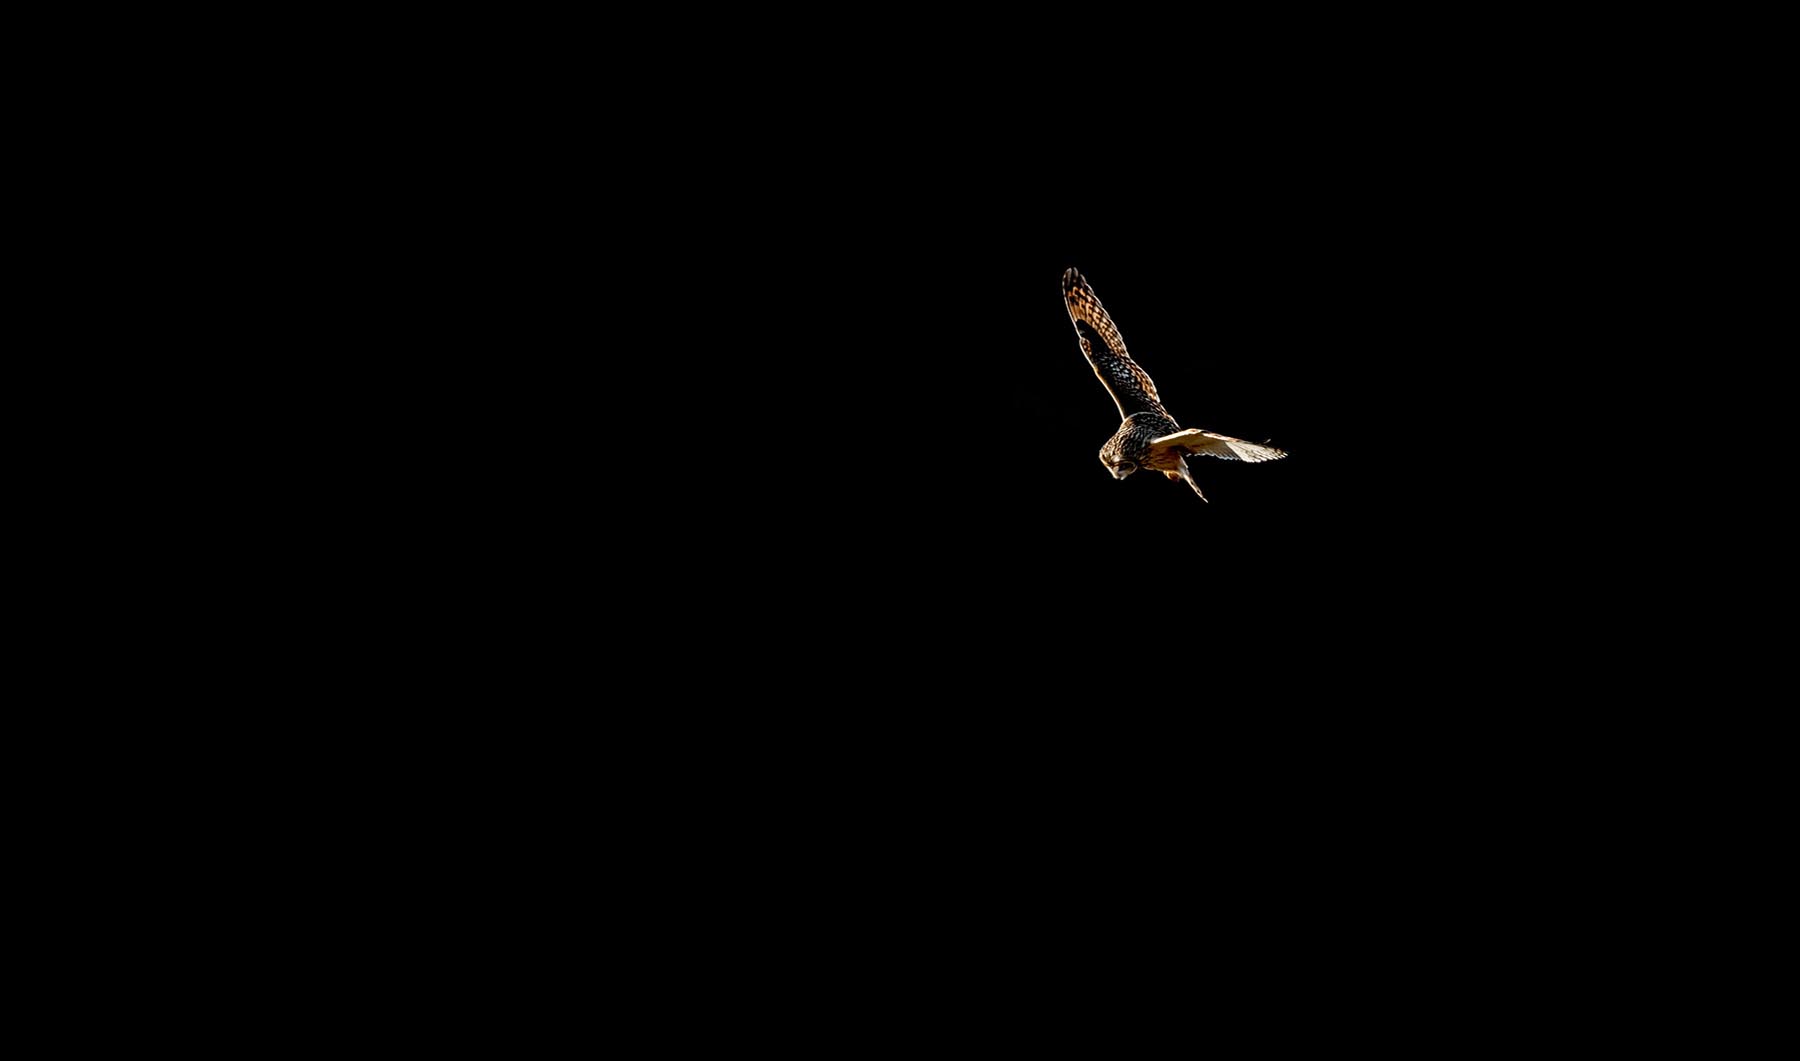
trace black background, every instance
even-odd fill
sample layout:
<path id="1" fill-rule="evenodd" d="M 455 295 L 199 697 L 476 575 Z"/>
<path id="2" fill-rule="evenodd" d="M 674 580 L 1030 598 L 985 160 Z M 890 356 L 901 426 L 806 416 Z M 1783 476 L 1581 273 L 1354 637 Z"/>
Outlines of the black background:
<path id="1" fill-rule="evenodd" d="M 808 923 L 849 951 L 886 932 L 953 955 L 988 933 L 1034 959 L 1128 938 L 1179 960 L 1246 937 L 1250 983 L 1276 982 L 1290 953 L 1388 954 L 1392 908 L 1453 950 L 1470 922 L 1524 935 L 1539 897 L 1563 905 L 1581 859 L 1601 859 L 1648 786 L 1607 772 L 1666 768 L 1634 743 L 1687 734 L 1616 691 L 1647 663 L 1610 625 L 1624 536 L 1595 535 L 1589 518 L 1623 461 L 1602 451 L 1628 436 L 1593 429 L 1615 396 L 1581 384 L 1629 382 L 1645 355 L 1618 340 L 1617 323 L 1663 320 L 1623 295 L 1626 260 L 1656 233 L 1634 223 L 1629 181 L 1583 163 L 1598 141 L 1540 122 L 1490 120 L 1476 100 L 1419 80 L 1387 99 L 1317 81 L 1291 92 L 1276 75 L 1194 93 L 1191 120 L 1154 131 L 1075 119 L 1038 133 L 1004 127 L 1011 115 L 1056 108 L 1055 85 L 993 115 L 996 141 L 942 135 L 944 107 L 818 126 L 770 143 L 768 112 L 727 113 L 682 132 L 705 156 L 672 164 L 615 153 L 607 179 L 574 227 L 558 202 L 536 227 L 559 246 L 479 365 L 504 350 L 530 377 L 469 404 L 470 419 L 528 452 L 495 468 L 508 493 L 469 504 L 498 534 L 468 552 L 498 559 L 501 606 L 480 607 L 478 629 L 502 628 L 516 652 L 478 644 L 449 665 L 495 660 L 496 691 L 465 717 L 477 756 L 442 761 L 530 804 L 498 825 L 514 842 L 585 857 L 595 821 L 609 874 L 640 882 L 700 944 L 741 939 L 748 955 L 789 954 Z M 1079 351 L 1058 287 L 1069 266 L 1083 270 L 1180 422 L 1281 446 L 1290 458 L 1261 465 L 1195 459 L 1210 504 L 1158 476 L 1114 482 L 1095 458 L 1119 417 Z M 491 737 L 527 704 L 511 766 Z"/>
<path id="2" fill-rule="evenodd" d="M 649 666 L 660 697 L 705 697 L 694 730 L 716 734 L 721 756 L 752 740 L 804 747 L 849 718 L 870 754 L 950 747 L 1031 769 L 1087 768 L 1176 784 L 1201 748 L 1218 770 L 1252 774 L 1265 756 L 1323 763 L 1345 749 L 1469 741 L 1433 730 L 1447 717 L 1469 732 L 1489 723 L 1446 706 L 1502 697 L 1514 712 L 1548 702 L 1557 665 L 1579 654 L 1610 543 L 1582 539 L 1587 482 L 1564 476 L 1606 466 L 1574 445 L 1599 410 L 1580 384 L 1633 363 L 1605 327 L 1633 316 L 1615 265 L 1651 236 L 1633 223 L 1630 187 L 1588 159 L 1606 146 L 1550 122 L 1521 122 L 1480 92 L 1438 95 L 1423 81 L 1383 89 L 1372 77 L 1341 96 L 1325 83 L 1253 82 L 1153 136 L 1087 115 L 1066 124 L 1007 127 L 1005 115 L 1053 111 L 1055 86 L 982 128 L 943 129 L 944 108 L 898 111 L 773 142 L 759 114 L 726 112 L 689 131 L 705 156 L 655 170 L 650 189 L 596 199 L 594 239 L 577 247 L 573 287 L 543 301 L 587 310 L 560 343 L 567 375 L 535 381 L 523 409 L 564 433 L 530 489 L 569 507 L 558 527 L 581 538 L 583 586 L 569 606 L 590 609 L 608 652 Z M 1195 460 L 1207 504 L 1183 485 L 1141 475 L 1116 483 L 1096 459 L 1119 415 L 1080 353 L 1059 294 L 1062 271 L 1082 269 L 1179 422 L 1281 446 L 1289 459 L 1261 465 Z"/>
<path id="3" fill-rule="evenodd" d="M 738 442 L 712 458 L 728 482 L 694 468 L 671 491 L 696 555 L 730 556 L 733 574 L 761 588 L 751 600 L 821 600 L 815 622 L 867 652 L 872 630 L 899 631 L 902 658 L 961 661 L 1035 682 L 1060 673 L 1188 684 L 1208 669 L 1249 661 L 1260 671 L 1277 650 L 1339 656 L 1348 645 L 1381 644 L 1394 624 L 1446 632 L 1428 612 L 1450 585 L 1478 586 L 1494 559 L 1469 541 L 1483 454 L 1471 447 L 1504 388 L 1483 375 L 1498 331 L 1465 326 L 1470 275 L 1433 242 L 1437 231 L 1368 200 L 1347 208 L 1342 181 L 1322 200 L 1297 178 L 1200 181 L 1187 197 L 1134 204 L 1129 187 L 1026 185 L 1009 201 L 1006 180 L 933 187 L 929 200 L 908 201 L 904 181 L 837 220 L 791 204 L 733 240 L 747 252 L 709 261 L 718 331 L 669 353 L 716 383 L 705 415 Z M 1120 417 L 1080 352 L 1059 291 L 1067 267 L 1083 270 L 1179 422 L 1281 446 L 1291 457 L 1275 463 L 1192 462 L 1210 504 L 1181 484 L 1141 475 L 1115 482 L 1096 458 Z M 690 308 L 677 329 L 698 329 Z"/>
<path id="4" fill-rule="evenodd" d="M 1573 877 L 1644 813 L 1643 784 L 1614 782 L 1597 764 L 1682 771 L 1631 746 L 1644 732 L 1686 738 L 1617 694 L 1621 675 L 1659 662 L 1607 656 L 1594 601 L 1621 599 L 1593 578 L 1619 540 L 1591 543 L 1556 469 L 1574 464 L 1594 403 L 1571 415 L 1570 382 L 1639 364 L 1610 325 L 1651 317 L 1617 302 L 1617 271 L 1647 230 L 1608 218 L 1629 208 L 1629 186 L 1583 167 L 1618 108 L 1567 136 L 1543 121 L 1490 118 L 1476 92 L 1449 93 L 1428 73 L 1382 97 L 1373 68 L 1296 82 L 1293 69 L 1247 65 L 1194 84 L 1158 129 L 1063 110 L 1069 81 L 1044 80 L 1017 107 L 918 106 L 794 121 L 834 84 L 818 78 L 788 100 L 704 99 L 704 121 L 622 90 L 540 138 L 603 160 L 575 197 L 532 208 L 536 182 L 564 168 L 526 166 L 492 223 L 550 246 L 497 246 L 480 265 L 518 286 L 496 329 L 421 350 L 391 402 L 455 425 L 456 451 L 413 425 L 369 492 L 396 505 L 435 467 L 447 499 L 370 556 L 371 518 L 358 506 L 339 530 L 405 610 L 371 607 L 364 586 L 341 601 L 375 657 L 409 636 L 429 647 L 386 686 L 335 682 L 327 698 L 415 701 L 416 718 L 370 757 L 441 769 L 444 784 L 407 784 L 380 846 L 436 818 L 458 852 L 481 826 L 517 849 L 489 862 L 537 896 L 549 880 L 596 893 L 635 882 L 659 945 L 674 960 L 744 939 L 742 981 L 767 982 L 762 955 L 789 955 L 809 918 L 848 956 L 818 962 L 831 973 L 899 938 L 956 967 L 973 938 L 1044 961 L 1127 939 L 1258 988 L 1291 982 L 1290 954 L 1337 952 L 1334 981 L 1366 982 L 1364 955 L 1391 954 L 1388 906 L 1420 914 L 1443 951 L 1467 953 L 1462 924 L 1526 933 L 1534 897 L 1566 907 Z M 1156 476 L 1114 482 L 1095 459 L 1118 414 L 1076 347 L 1057 282 L 1070 265 L 1086 273 L 1180 422 L 1280 445 L 1291 457 L 1268 465 L 1195 460 L 1211 504 Z M 494 304 L 485 287 L 424 317 L 457 322 Z M 616 127 L 640 111 L 657 141 L 622 144 Z M 439 398 L 417 385 L 457 371 L 470 383 Z M 1533 75 L 1510 65 L 1488 82 L 1503 95 Z M 447 208 L 431 226 L 460 244 L 462 214 Z M 1215 959 L 1235 932 L 1257 965 Z M 1558 786 L 1597 796 L 1587 813 L 1558 800 Z M 1009 125 L 1019 113 L 1057 116 L 1042 133 Z M 420 674 L 447 679 L 447 695 L 417 697 Z M 1472 881 L 1496 886 L 1499 901 L 1463 898 Z M 446 815 L 441 793 L 461 786 L 468 804 Z M 571 865 L 534 873 L 546 851 Z M 1236 47 L 1216 40 L 1197 69 Z M 945 136 L 947 116 L 980 128 Z M 1591 457 L 1597 479 L 1623 462 Z"/>
<path id="5" fill-rule="evenodd" d="M 1006 675 L 1054 683 L 1087 670 L 1132 676 L 1214 674 L 1238 660 L 1272 673 L 1299 659 L 1404 681 L 1421 662 L 1506 643 L 1475 628 L 1541 629 L 1543 616 L 1578 617 L 1602 597 L 1588 578 L 1619 541 L 1593 532 L 1633 467 L 1610 453 L 1633 438 L 1605 421 L 1623 411 L 1657 352 L 1630 329 L 1668 335 L 1666 304 L 1640 281 L 1678 233 L 1648 221 L 1657 206 L 1646 175 L 1662 172 L 1654 127 L 1670 100 L 1620 94 L 1637 83 L 1597 78 L 1547 60 L 1482 64 L 1474 40 L 1436 49 L 1348 47 L 1323 25 L 1245 40 L 1214 26 L 1203 47 L 1147 79 L 1069 70 L 1064 55 L 1025 50 L 1029 68 L 973 86 L 987 68 L 940 55 L 938 66 L 834 52 L 827 69 L 759 68 L 735 91 L 709 92 L 676 110 L 619 97 L 589 111 L 583 96 L 579 137 L 508 117 L 524 141 L 554 146 L 543 162 L 520 172 L 572 196 L 519 194 L 505 232 L 529 232 L 550 252 L 492 256 L 527 288 L 472 375 L 485 386 L 492 347 L 521 350 L 517 391 L 498 385 L 476 408 L 504 407 L 492 434 L 531 453 L 530 461 L 493 465 L 510 493 L 487 516 L 576 540 L 599 600 L 628 596 L 633 619 L 685 628 L 698 608 L 760 663 L 809 681 L 822 660 L 868 659 L 911 678 L 959 658 Z M 1115 483 L 1095 458 L 1117 424 L 1116 410 L 1080 355 L 1057 289 L 1066 268 L 1082 269 L 1183 423 L 1270 442 L 1290 459 L 1265 465 L 1196 461 L 1207 505 L 1182 486 L 1138 475 Z M 1533 609 L 1539 625 L 1494 621 L 1514 605 Z M 760 651 L 765 638 L 819 658 Z M 1105 50 L 1110 62 L 1131 65 L 1130 50 Z"/>

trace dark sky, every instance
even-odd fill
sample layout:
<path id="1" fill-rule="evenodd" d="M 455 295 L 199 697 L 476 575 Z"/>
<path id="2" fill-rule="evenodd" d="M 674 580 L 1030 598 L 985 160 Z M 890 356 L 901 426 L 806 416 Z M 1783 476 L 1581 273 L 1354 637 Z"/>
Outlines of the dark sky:
<path id="1" fill-rule="evenodd" d="M 1147 155 L 1149 140 L 1060 128 L 1011 165 L 934 134 L 902 142 L 873 124 L 878 150 L 850 156 L 839 123 L 807 133 L 803 165 L 747 116 L 744 141 L 671 175 L 667 198 L 595 197 L 603 238 L 576 247 L 630 277 L 569 294 L 594 311 L 575 334 L 542 345 L 583 372 L 599 361 L 598 410 L 586 375 L 532 382 L 524 414 L 536 419 L 542 389 L 571 406 L 561 464 L 529 485 L 564 502 L 599 592 L 554 570 L 542 581 L 581 614 L 568 628 L 603 687 L 640 667 L 655 681 L 617 685 L 628 715 L 671 729 L 668 776 L 737 809 L 776 782 L 795 785 L 797 805 L 845 816 L 818 847 L 872 831 L 846 792 L 878 787 L 905 811 L 944 806 L 931 859 L 949 834 L 991 853 L 1022 832 L 1064 862 L 1085 862 L 1130 881 L 1207 882 L 1126 856 L 1213 852 L 1201 871 L 1259 889 L 1260 843 L 1326 850 L 1309 828 L 1356 845 L 1367 822 L 1331 819 L 1408 762 L 1442 772 L 1394 795 L 1429 814 L 1478 748 L 1567 745 L 1568 723 L 1540 718 L 1568 698 L 1558 664 L 1604 630 L 1581 620 L 1598 593 L 1581 569 L 1580 516 L 1551 479 L 1585 425 L 1555 404 L 1596 356 L 1629 357 L 1604 343 L 1603 315 L 1571 330 L 1560 307 L 1599 304 L 1593 212 L 1573 209 L 1575 166 L 1496 145 L 1479 115 L 1424 83 L 1407 86 L 1404 105 L 1340 106 L 1341 85 L 1317 84 L 1290 109 L 1243 112 L 1277 86 L 1255 81 L 1162 129 L 1175 158 Z M 1114 481 L 1096 459 L 1119 414 L 1080 353 L 1058 286 L 1071 265 L 1086 275 L 1179 422 L 1283 447 L 1280 463 L 1191 462 L 1211 504 L 1159 476 Z M 624 420 L 630 437 L 593 448 L 584 433 Z M 650 250 L 619 252 L 613 230 L 649 233 Z M 1581 487 L 1606 477 L 1605 460 L 1580 453 Z M 1306 886 L 1352 865 L 1347 858 L 1286 880 Z"/>
<path id="2" fill-rule="evenodd" d="M 1451 122 L 1412 121 L 1386 141 L 1354 114 L 1325 135 L 1281 121 L 1234 139 L 1197 120 L 1206 147 L 1174 161 L 1069 145 L 993 173 L 946 142 L 735 182 L 764 155 L 737 152 L 650 218 L 652 250 L 612 259 L 633 286 L 573 294 L 594 304 L 595 321 L 554 349 L 585 371 L 600 332 L 600 414 L 587 379 L 567 379 L 570 433 L 629 418 L 624 446 L 568 439 L 569 473 L 531 484 L 567 503 L 600 586 L 579 636 L 599 635 L 601 682 L 612 680 L 617 638 L 655 674 L 657 702 L 698 698 L 698 719 L 666 711 L 682 764 L 705 738 L 704 777 L 748 775 L 725 802 L 828 763 L 847 776 L 803 792 L 809 806 L 832 807 L 871 770 L 910 806 L 939 800 L 964 817 L 955 778 L 1008 778 L 996 817 L 969 826 L 985 840 L 1025 826 L 1058 838 L 1071 821 L 1163 851 L 1155 808 L 1186 818 L 1182 838 L 1306 797 L 1297 819 L 1314 822 L 1404 759 L 1455 775 L 1479 749 L 1566 744 L 1571 724 L 1541 717 L 1569 691 L 1557 669 L 1606 628 L 1590 619 L 1609 593 L 1587 571 L 1618 564 L 1615 541 L 1584 536 L 1585 511 L 1566 502 L 1605 483 L 1606 454 L 1568 451 L 1588 430 L 1566 384 L 1630 353 L 1604 342 L 1604 312 L 1571 324 L 1570 305 L 1604 308 L 1603 231 L 1549 168 L 1526 176 L 1454 148 Z M 1096 457 L 1120 418 L 1080 352 L 1058 286 L 1067 267 L 1082 269 L 1179 422 L 1283 447 L 1287 460 L 1254 465 L 1197 458 L 1191 464 L 1211 503 L 1158 476 L 1113 481 Z M 1432 808 L 1441 790 L 1435 779 L 1399 796 Z"/>
<path id="3" fill-rule="evenodd" d="M 1440 594 L 1472 601 L 1510 558 L 1568 537 L 1568 497 L 1588 484 L 1548 482 L 1555 470 L 1604 478 L 1605 465 L 1565 457 L 1597 405 L 1567 409 L 1570 377 L 1631 379 L 1634 354 L 1608 341 L 1610 260 L 1656 234 L 1624 194 L 1631 182 L 1592 163 L 1606 151 L 1589 132 L 1610 127 L 1552 102 L 1542 113 L 1520 116 L 1517 77 L 1451 91 L 1449 72 L 1410 75 L 1345 49 L 1346 70 L 1307 62 L 1216 64 L 1240 48 L 1220 36 L 1181 93 L 1142 91 L 1091 114 L 1069 106 L 1097 86 L 1047 78 L 1011 109 L 905 91 L 886 109 L 815 121 L 819 83 L 771 107 L 722 102 L 679 130 L 701 159 L 645 153 L 608 162 L 655 187 L 594 199 L 597 239 L 571 239 L 576 252 L 630 276 L 627 287 L 589 292 L 583 269 L 570 270 L 570 300 L 595 306 L 565 356 L 584 367 L 587 328 L 602 335 L 602 409 L 569 422 L 645 417 L 628 450 L 605 449 L 603 497 L 647 486 L 662 494 L 683 554 L 779 584 L 833 585 L 867 612 L 920 599 L 942 623 L 974 615 L 1046 629 L 1103 604 L 1145 599 L 1173 616 L 1243 616 L 1263 630 L 1332 629 L 1376 637 L 1357 617 L 1378 603 L 1418 624 Z M 1194 459 L 1209 505 L 1181 485 L 1144 475 L 1114 482 L 1096 458 L 1119 416 L 1078 350 L 1057 286 L 1069 266 L 1083 270 L 1180 422 L 1283 447 L 1289 459 L 1262 465 Z M 1181 105 L 1145 124 L 1133 105 L 1150 97 Z M 1208 622 L 1179 636 L 1233 644 L 1237 637 Z M 648 336 L 613 334 L 649 315 Z M 570 381 L 568 401 L 588 403 L 589 386 Z M 706 433 L 698 450 L 681 439 L 690 426 Z"/>
<path id="4" fill-rule="evenodd" d="M 896 703 L 898 713 L 830 724 L 877 728 L 884 746 L 924 731 L 951 745 L 978 734 L 1013 753 L 1101 741 L 1168 764 L 1200 747 L 1229 758 L 1233 728 L 1259 727 L 1272 754 L 1292 726 L 1319 755 L 1347 725 L 1382 733 L 1390 722 L 1343 713 L 1343 698 L 1441 699 L 1485 680 L 1443 662 L 1483 636 L 1472 622 L 1496 565 L 1493 539 L 1468 533 L 1490 514 L 1467 510 L 1459 432 L 1442 429 L 1491 411 L 1455 359 L 1472 357 L 1439 318 L 1462 279 L 1430 255 L 1424 232 L 1293 199 L 1291 188 L 1220 190 L 1174 213 L 1116 210 L 1089 217 L 1008 202 L 977 183 L 957 211 L 873 197 L 831 229 L 816 210 L 796 238 L 785 214 L 759 219 L 741 236 L 697 249 L 660 324 L 662 342 L 638 363 L 662 365 L 657 385 L 707 388 L 707 408 L 680 417 L 720 440 L 694 467 L 609 465 L 608 477 L 641 474 L 669 499 L 651 563 L 597 544 L 599 563 L 621 581 L 667 579 L 665 636 L 723 640 L 742 654 L 724 667 L 692 659 L 697 674 L 721 670 L 746 697 L 800 704 Z M 1060 275 L 1080 267 L 1179 422 L 1283 447 L 1287 460 L 1255 465 L 1197 458 L 1191 464 L 1211 503 L 1158 476 L 1114 481 L 1096 457 L 1120 416 L 1081 354 L 1061 299 Z M 641 521 L 640 510 L 611 507 L 608 518 Z M 630 452 L 656 454 L 647 433 Z M 1153 750 L 1179 733 L 1165 760 Z"/>
<path id="5" fill-rule="evenodd" d="M 1425 631 L 1440 640 L 1461 636 L 1438 615 L 1468 615 L 1521 546 L 1554 539 L 1558 513 L 1516 466 L 1494 465 L 1514 431 L 1556 423 L 1540 389 L 1521 405 L 1517 383 L 1554 369 L 1544 318 L 1583 252 L 1528 199 L 1454 181 L 1441 137 L 1385 153 L 1375 139 L 1302 139 L 1265 157 L 1254 150 L 1275 128 L 1238 141 L 1230 165 L 1142 163 L 1158 179 L 1140 190 L 1127 169 L 1102 182 L 1080 158 L 986 174 L 959 167 L 953 151 L 884 161 L 879 175 L 827 170 L 766 200 L 750 193 L 711 204 L 700 239 L 674 244 L 669 268 L 634 270 L 668 296 L 650 361 L 670 388 L 710 387 L 700 422 L 720 426 L 716 468 L 644 469 L 675 494 L 694 553 L 749 581 L 746 607 L 784 592 L 827 593 L 820 615 L 892 626 L 948 651 L 1020 643 L 1038 665 L 1115 653 L 1122 666 L 1179 669 L 1209 659 L 1320 659 L 1354 643 L 1369 666 Z M 1190 462 L 1211 503 L 1160 477 L 1113 481 L 1096 457 L 1120 418 L 1081 354 L 1060 297 L 1059 276 L 1071 265 L 1083 270 L 1179 422 L 1285 448 L 1288 460 L 1254 465 L 1198 458 Z"/>
<path id="6" fill-rule="evenodd" d="M 950 651 L 1003 641 L 1040 658 L 1118 658 L 1120 666 L 1179 667 L 1219 650 L 1241 658 L 1354 618 L 1404 535 L 1428 535 L 1408 458 L 1410 425 L 1386 420 L 1400 401 L 1369 402 L 1391 384 L 1404 351 L 1368 333 L 1380 310 L 1359 297 L 1380 285 L 1344 277 L 1343 234 L 1309 225 L 1292 209 L 1276 224 L 1253 212 L 1210 218 L 1200 210 L 1159 228 L 1070 223 L 1053 215 L 996 204 L 992 214 L 871 209 L 833 234 L 747 262 L 731 305 L 764 321 L 743 343 L 733 379 L 754 392 L 720 395 L 727 409 L 751 409 L 763 444 L 730 455 L 744 493 L 714 519 L 770 546 L 784 577 L 824 587 L 855 616 L 879 616 Z M 1283 447 L 1289 459 L 1256 465 L 1205 459 L 1190 462 L 1210 504 L 1181 484 L 1143 474 L 1115 482 L 1096 455 L 1120 423 L 1116 407 L 1083 358 L 1061 300 L 1060 274 L 1071 265 L 1083 270 L 1179 422 Z M 1123 617 L 1134 611 L 1159 617 L 1148 624 Z M 1173 653 L 1156 665 L 1157 643 Z"/>

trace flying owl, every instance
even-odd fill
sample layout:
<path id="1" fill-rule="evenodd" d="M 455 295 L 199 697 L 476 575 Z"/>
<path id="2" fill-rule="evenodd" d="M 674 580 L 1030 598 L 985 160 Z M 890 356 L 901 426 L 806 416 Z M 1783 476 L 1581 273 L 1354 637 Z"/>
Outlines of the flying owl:
<path id="1" fill-rule="evenodd" d="M 1251 462 L 1274 460 L 1287 456 L 1282 450 L 1198 429 L 1182 429 L 1163 406 L 1152 379 L 1129 355 L 1119 332 L 1086 280 L 1072 267 L 1063 274 L 1063 295 L 1082 350 L 1098 377 L 1111 394 L 1124 421 L 1100 451 L 1100 460 L 1119 481 L 1141 468 L 1162 472 L 1170 481 L 1186 481 L 1203 501 L 1207 499 L 1187 467 L 1186 456 L 1200 455 Z"/>

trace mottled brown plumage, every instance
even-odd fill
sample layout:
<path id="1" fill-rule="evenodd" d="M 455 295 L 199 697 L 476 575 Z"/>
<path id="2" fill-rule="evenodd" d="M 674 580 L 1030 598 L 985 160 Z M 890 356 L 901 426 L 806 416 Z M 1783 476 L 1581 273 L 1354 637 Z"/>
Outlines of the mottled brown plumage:
<path id="1" fill-rule="evenodd" d="M 1159 471 L 1173 481 L 1186 481 L 1204 501 L 1205 496 L 1187 468 L 1186 456 L 1202 455 L 1255 462 L 1285 458 L 1282 450 L 1196 429 L 1182 429 L 1164 407 L 1151 377 L 1130 357 L 1120 333 L 1085 279 L 1072 267 L 1062 276 L 1065 302 L 1081 348 L 1097 376 L 1112 396 L 1124 422 L 1100 452 L 1100 460 L 1119 481 L 1141 468 Z"/>

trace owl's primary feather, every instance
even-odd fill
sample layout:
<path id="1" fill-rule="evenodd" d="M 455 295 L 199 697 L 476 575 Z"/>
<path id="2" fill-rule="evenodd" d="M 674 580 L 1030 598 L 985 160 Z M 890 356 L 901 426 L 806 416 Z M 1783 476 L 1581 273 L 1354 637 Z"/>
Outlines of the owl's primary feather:
<path id="1" fill-rule="evenodd" d="M 1070 268 L 1063 276 L 1063 290 L 1066 306 L 1077 333 L 1080 346 L 1097 376 L 1113 397 L 1122 417 L 1138 412 L 1149 411 L 1166 415 L 1151 377 L 1130 357 L 1119 331 L 1089 285 L 1076 269 Z"/>
<path id="2" fill-rule="evenodd" d="M 1202 430 L 1181 428 L 1163 405 L 1152 378 L 1130 357 L 1120 333 L 1088 283 L 1075 268 L 1068 269 L 1063 276 L 1062 287 L 1066 306 L 1084 355 L 1113 398 L 1124 422 L 1100 452 L 1100 459 L 1118 480 L 1142 468 L 1161 472 L 1171 480 L 1186 481 L 1204 501 L 1205 497 L 1184 459 L 1191 454 L 1254 462 L 1279 459 L 1287 455 L 1281 450 Z"/>

